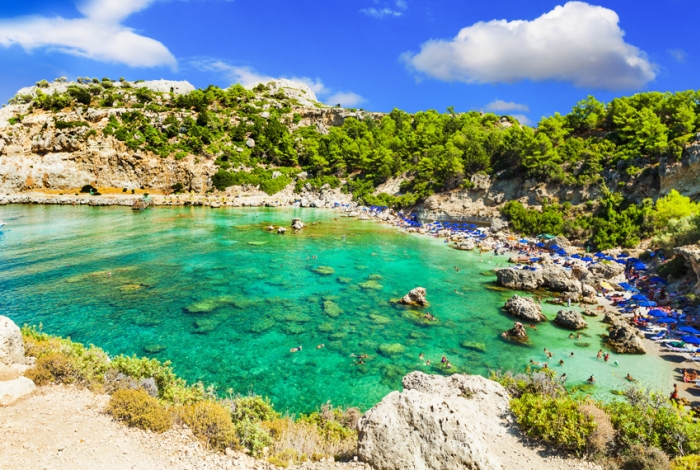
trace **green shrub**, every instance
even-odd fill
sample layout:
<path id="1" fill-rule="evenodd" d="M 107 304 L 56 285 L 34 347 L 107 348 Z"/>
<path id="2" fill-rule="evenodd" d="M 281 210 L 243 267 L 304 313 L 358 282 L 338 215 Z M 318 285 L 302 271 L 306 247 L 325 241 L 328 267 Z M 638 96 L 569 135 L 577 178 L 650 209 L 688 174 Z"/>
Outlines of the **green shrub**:
<path id="1" fill-rule="evenodd" d="M 92 346 L 86 347 L 81 344 L 66 339 L 50 336 L 40 332 L 36 328 L 24 326 L 22 330 L 26 354 L 37 358 L 36 366 L 24 374 L 40 385 L 55 383 L 74 384 L 96 390 L 100 390 L 104 379 L 104 375 L 109 367 L 109 360 L 106 354 L 99 348 Z"/>
<path id="2" fill-rule="evenodd" d="M 684 276 L 688 273 L 689 269 L 683 256 L 678 255 L 668 261 L 660 266 L 657 272 L 659 276 L 666 277 L 672 276 L 674 279 L 678 279 Z"/>
<path id="3" fill-rule="evenodd" d="M 521 429 L 530 437 L 542 440 L 561 449 L 572 451 L 581 456 L 586 449 L 589 437 L 595 428 L 595 423 L 592 418 L 579 411 L 579 403 L 571 397 L 552 398 L 535 394 L 527 393 L 518 398 L 511 399 L 511 408 Z"/>
<path id="4" fill-rule="evenodd" d="M 689 455 L 682 457 L 678 457 L 671 462 L 671 470 L 700 470 L 700 455 Z"/>
<path id="5" fill-rule="evenodd" d="M 143 390 L 122 389 L 115 392 L 111 397 L 106 409 L 107 413 L 113 416 L 116 420 L 125 422 L 129 426 L 160 433 L 164 432 L 172 427 L 172 418 L 170 414 L 158 401 Z"/>
<path id="6" fill-rule="evenodd" d="M 275 411 L 272 404 L 268 398 L 255 395 L 236 398 L 231 402 L 231 417 L 235 423 L 242 420 L 257 421 L 264 421 L 273 420 L 279 417 L 279 413 Z"/>
<path id="7" fill-rule="evenodd" d="M 614 401 L 604 406 L 617 432 L 617 441 L 622 448 L 629 448 L 636 445 L 659 448 L 672 457 L 688 454 L 695 454 L 700 452 L 700 428 L 686 411 L 671 404 L 665 395 L 632 388 L 626 391 L 626 401 Z"/>
<path id="8" fill-rule="evenodd" d="M 235 433 L 241 446 L 247 449 L 255 456 L 259 455 L 265 447 L 269 447 L 272 443 L 272 438 L 260 421 L 241 420 L 236 422 L 234 425 Z"/>
<path id="9" fill-rule="evenodd" d="M 57 120 L 55 124 L 56 128 L 60 130 L 81 127 L 89 127 L 89 124 L 87 122 L 79 121 L 72 121 L 68 122 Z"/>
<path id="10" fill-rule="evenodd" d="M 228 447 L 236 448 L 240 445 L 228 409 L 217 403 L 209 401 L 202 401 L 189 405 L 185 405 L 177 407 L 176 412 L 178 417 L 192 430 L 193 434 L 210 447 L 218 450 L 222 450 Z"/>

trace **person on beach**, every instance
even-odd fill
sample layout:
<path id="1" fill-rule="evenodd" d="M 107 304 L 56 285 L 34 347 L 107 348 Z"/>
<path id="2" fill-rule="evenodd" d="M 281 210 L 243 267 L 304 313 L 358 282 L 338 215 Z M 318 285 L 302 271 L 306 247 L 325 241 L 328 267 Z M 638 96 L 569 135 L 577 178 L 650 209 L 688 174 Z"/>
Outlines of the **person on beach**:
<path id="1" fill-rule="evenodd" d="M 676 402 L 679 400 L 678 389 L 678 385 L 674 383 L 674 387 L 673 391 L 670 396 L 670 400 Z"/>
<path id="2" fill-rule="evenodd" d="M 292 353 L 294 353 L 302 350 L 302 346 L 301 345 L 295 348 L 291 348 L 290 351 Z"/>
<path id="3" fill-rule="evenodd" d="M 606 353 L 604 356 L 604 361 L 607 362 L 608 362 L 610 357 L 609 353 Z"/>

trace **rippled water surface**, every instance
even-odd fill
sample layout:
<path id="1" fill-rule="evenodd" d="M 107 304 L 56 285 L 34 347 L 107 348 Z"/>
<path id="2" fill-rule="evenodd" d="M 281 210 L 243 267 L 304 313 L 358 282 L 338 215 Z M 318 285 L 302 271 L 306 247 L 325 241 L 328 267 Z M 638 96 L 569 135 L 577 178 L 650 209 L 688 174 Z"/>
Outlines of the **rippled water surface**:
<path id="1" fill-rule="evenodd" d="M 602 397 L 626 385 L 623 378 L 628 371 L 648 386 L 666 389 L 671 379 L 670 366 L 655 356 L 614 356 L 608 364 L 595 359 L 604 325 L 594 318 L 580 340 L 568 340 L 568 332 L 548 323 L 531 332 L 532 346 L 518 346 L 502 341 L 498 335 L 514 322 L 499 309 L 512 293 L 489 289 L 495 277 L 490 271 L 505 260 L 449 249 L 440 240 L 405 234 L 380 224 L 339 217 L 338 213 L 322 210 L 166 208 L 135 212 L 125 208 L 2 206 L 0 217 L 8 222 L 0 236 L 0 312 L 20 324 L 43 324 L 44 331 L 100 346 L 112 354 L 136 354 L 172 360 L 177 373 L 191 381 L 200 380 L 241 393 L 254 392 L 269 396 L 281 410 L 307 411 L 330 399 L 335 404 L 369 407 L 400 385 L 402 375 L 413 370 L 444 374 L 439 358 L 444 353 L 454 366 L 453 371 L 485 374 L 494 369 L 524 369 L 530 359 L 545 361 L 544 346 L 556 354 L 549 365 L 570 377 L 568 385 L 580 385 L 593 372 L 599 383 L 592 392 Z M 430 323 L 418 312 L 392 303 L 416 285 L 427 288 L 431 312 L 439 321 Z M 262 230 L 267 224 L 288 225 L 295 215 L 310 225 L 299 234 L 275 235 Z M 366 365 L 355 365 L 351 354 L 369 354 Z M 421 352 L 433 363 L 428 366 L 417 358 Z M 545 307 L 546 316 L 553 318 L 557 309 Z M 291 347 L 303 346 L 302 352 L 290 353 Z M 555 365 L 563 357 L 565 366 Z"/>

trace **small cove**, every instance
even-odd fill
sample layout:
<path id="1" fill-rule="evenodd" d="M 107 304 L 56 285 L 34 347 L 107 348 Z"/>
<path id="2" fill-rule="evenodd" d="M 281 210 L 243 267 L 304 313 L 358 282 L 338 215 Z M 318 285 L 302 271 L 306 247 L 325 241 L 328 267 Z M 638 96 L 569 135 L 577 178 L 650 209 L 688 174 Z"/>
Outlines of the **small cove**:
<path id="1" fill-rule="evenodd" d="M 487 375 L 491 369 L 524 370 L 530 359 L 545 362 L 544 347 L 555 353 L 549 366 L 569 376 L 568 386 L 582 385 L 594 373 L 598 384 L 590 390 L 598 397 L 611 397 L 610 390 L 624 388 L 628 371 L 645 386 L 665 390 L 671 382 L 672 365 L 655 356 L 613 356 L 608 364 L 595 358 L 606 325 L 592 318 L 580 341 L 567 339 L 569 332 L 548 323 L 531 332 L 531 346 L 507 343 L 498 336 L 514 322 L 499 309 L 513 292 L 488 289 L 495 277 L 490 271 L 506 259 L 448 249 L 441 240 L 406 234 L 374 222 L 344 218 L 332 211 L 301 209 L 256 209 L 159 208 L 138 213 L 122 207 L 3 206 L 0 215 L 8 223 L 0 238 L 0 312 L 20 324 L 42 324 L 44 331 L 102 347 L 111 354 L 134 354 L 171 360 L 177 373 L 190 381 L 201 380 L 238 393 L 253 392 L 270 397 L 279 410 L 310 411 L 325 402 L 369 408 L 391 390 L 399 389 L 402 376 L 413 370 L 445 374 L 438 361 L 444 353 L 455 367 L 453 371 Z M 439 321 L 430 323 L 414 311 L 391 303 L 416 286 L 428 288 L 429 310 Z M 262 231 L 267 224 L 289 226 L 292 217 L 301 217 L 308 226 L 299 234 L 276 235 Z M 355 365 L 350 354 L 369 354 L 366 365 Z M 558 307 L 542 305 L 547 317 L 553 319 Z M 417 358 L 421 352 L 434 363 L 428 367 Z M 303 351 L 290 354 L 289 349 L 302 345 Z"/>

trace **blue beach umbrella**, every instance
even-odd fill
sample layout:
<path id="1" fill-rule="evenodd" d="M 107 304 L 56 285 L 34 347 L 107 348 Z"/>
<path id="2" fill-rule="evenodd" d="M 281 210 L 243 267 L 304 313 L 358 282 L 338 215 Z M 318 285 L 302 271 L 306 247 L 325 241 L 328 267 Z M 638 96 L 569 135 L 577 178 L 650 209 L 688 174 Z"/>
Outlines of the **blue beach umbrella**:
<path id="1" fill-rule="evenodd" d="M 618 258 L 627 258 L 630 256 L 626 254 L 620 254 L 619 253 Z"/>
<path id="2" fill-rule="evenodd" d="M 634 300 L 636 300 L 645 301 L 649 299 L 645 296 L 641 294 L 636 294 L 631 297 Z"/>
<path id="3" fill-rule="evenodd" d="M 622 260 L 618 260 L 620 259 L 616 260 L 615 261 L 620 264 L 625 265 L 627 264 L 626 261 Z"/>
<path id="4" fill-rule="evenodd" d="M 524 244 L 530 243 L 529 242 L 529 241 L 525 239 L 521 239 L 520 238 L 519 243 Z"/>
<path id="5" fill-rule="evenodd" d="M 696 329 L 691 326 L 683 326 L 677 329 L 680 331 L 694 335 L 696 335 L 700 334 L 700 331 Z"/>
<path id="6" fill-rule="evenodd" d="M 545 246 L 545 244 L 541 242 L 538 243 L 534 245 L 539 248 L 544 248 Z"/>
<path id="7" fill-rule="evenodd" d="M 650 310 L 648 314 L 651 316 L 655 317 L 662 318 L 666 317 L 666 312 L 656 309 L 658 310 Z"/>
<path id="8" fill-rule="evenodd" d="M 639 262 L 635 262 L 633 266 L 635 270 L 646 270 L 647 268 L 647 266 L 643 263 Z"/>
<path id="9" fill-rule="evenodd" d="M 639 301 L 638 304 L 639 306 L 644 307 L 653 307 L 657 306 L 657 303 L 653 301 Z"/>
<path id="10" fill-rule="evenodd" d="M 666 280 L 660 277 L 656 276 L 650 278 L 650 281 L 656 283 L 664 284 L 664 285 L 668 283 Z"/>
<path id="11" fill-rule="evenodd" d="M 677 319 L 669 317 L 664 317 L 660 318 L 656 318 L 655 321 L 657 323 L 677 323 L 678 321 Z"/>
<path id="12" fill-rule="evenodd" d="M 581 258 L 582 261 L 587 262 L 592 262 L 593 260 L 592 258 L 588 257 L 585 257 Z"/>
<path id="13" fill-rule="evenodd" d="M 700 344 L 700 338 L 694 337 L 696 336 L 687 335 L 681 337 L 681 340 L 689 344 L 693 344 L 697 345 Z"/>

